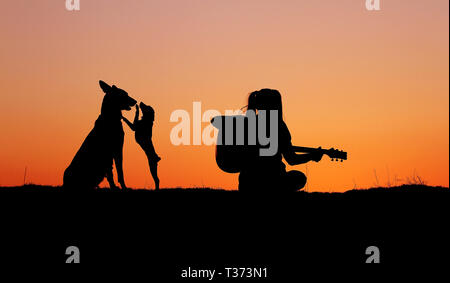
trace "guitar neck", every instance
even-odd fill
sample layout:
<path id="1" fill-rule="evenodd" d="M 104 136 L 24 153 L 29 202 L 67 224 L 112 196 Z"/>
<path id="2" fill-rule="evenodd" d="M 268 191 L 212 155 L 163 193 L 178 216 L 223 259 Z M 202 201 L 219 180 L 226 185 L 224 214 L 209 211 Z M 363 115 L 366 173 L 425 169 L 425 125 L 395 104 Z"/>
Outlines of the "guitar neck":
<path id="1" fill-rule="evenodd" d="M 306 153 L 319 153 L 328 155 L 332 160 L 347 160 L 347 152 L 340 150 L 335 149 L 333 148 L 329 149 L 315 148 L 303 147 L 297 146 L 293 146 L 293 148 L 295 152 Z"/>
<path id="2" fill-rule="evenodd" d="M 307 153 L 311 153 L 316 152 L 321 150 L 322 151 L 324 150 L 322 149 L 306 147 L 297 146 L 293 146 L 294 151 L 296 152 Z"/>

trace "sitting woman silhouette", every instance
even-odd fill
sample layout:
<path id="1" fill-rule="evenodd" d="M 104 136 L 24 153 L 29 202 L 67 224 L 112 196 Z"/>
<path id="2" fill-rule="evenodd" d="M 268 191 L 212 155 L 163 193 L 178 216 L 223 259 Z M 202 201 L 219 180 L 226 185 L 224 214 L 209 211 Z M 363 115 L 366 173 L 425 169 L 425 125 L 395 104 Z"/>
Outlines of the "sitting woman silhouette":
<path id="1" fill-rule="evenodd" d="M 269 124 L 270 110 L 277 110 L 278 118 L 278 149 L 275 155 L 271 156 L 260 156 L 259 150 L 254 150 L 262 147 L 261 145 L 249 146 L 240 171 L 239 180 L 239 190 L 242 191 L 296 191 L 301 189 L 305 186 L 307 179 L 305 175 L 299 171 L 286 171 L 286 166 L 282 161 L 283 156 L 289 165 L 297 165 L 313 161 L 317 162 L 321 160 L 323 153 L 315 153 L 297 154 L 291 142 L 291 135 L 286 124 L 283 120 L 282 109 L 282 101 L 280 91 L 269 89 L 261 89 L 250 94 L 248 99 L 247 116 L 250 110 L 254 111 L 257 116 L 259 111 L 266 110 L 267 120 L 266 129 L 270 130 Z"/>
<path id="2" fill-rule="evenodd" d="M 134 121 L 132 124 L 127 118 L 123 117 L 122 118 L 130 128 L 132 130 L 135 132 L 135 139 L 136 141 L 144 151 L 147 157 L 150 169 L 150 171 L 155 183 L 155 190 L 159 190 L 159 179 L 157 173 L 157 163 L 162 159 L 156 154 L 152 140 L 152 129 L 154 121 L 155 115 L 154 109 L 150 106 L 146 106 L 142 101 L 138 107 L 136 104 L 136 111 Z M 141 120 L 139 120 L 139 106 L 143 115 Z"/>

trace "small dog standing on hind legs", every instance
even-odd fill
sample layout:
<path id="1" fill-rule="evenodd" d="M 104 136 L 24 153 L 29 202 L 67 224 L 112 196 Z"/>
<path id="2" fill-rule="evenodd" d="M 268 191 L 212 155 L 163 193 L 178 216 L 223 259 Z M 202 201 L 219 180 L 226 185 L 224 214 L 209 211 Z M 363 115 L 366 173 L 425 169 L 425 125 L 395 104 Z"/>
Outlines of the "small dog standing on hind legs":
<path id="1" fill-rule="evenodd" d="M 121 120 L 122 118 L 122 110 L 130 111 L 132 106 L 136 105 L 137 101 L 130 97 L 126 91 L 118 88 L 114 85 L 112 87 L 102 81 L 99 81 L 100 86 L 105 94 L 101 108 L 101 113 L 95 123 L 95 125 L 84 141 L 71 163 L 64 173 L 63 184 L 63 188 L 80 190 L 93 189 L 97 188 L 106 176 L 111 189 L 117 189 L 113 177 L 113 161 L 115 164 L 119 183 L 123 190 L 127 189 L 124 181 L 123 170 L 123 153 L 124 133 Z"/>
<path id="2" fill-rule="evenodd" d="M 136 110 L 135 117 L 133 123 L 124 117 L 122 118 L 130 128 L 131 130 L 135 132 L 135 137 L 136 141 L 144 151 L 147 157 L 150 169 L 150 171 L 155 183 L 155 190 L 159 190 L 159 179 L 157 173 L 157 169 L 158 163 L 161 159 L 156 153 L 152 140 L 152 129 L 154 121 L 155 115 L 154 109 L 150 106 L 146 106 L 142 101 L 139 106 L 136 104 Z M 139 107 L 141 108 L 143 116 L 141 120 L 139 120 Z"/>

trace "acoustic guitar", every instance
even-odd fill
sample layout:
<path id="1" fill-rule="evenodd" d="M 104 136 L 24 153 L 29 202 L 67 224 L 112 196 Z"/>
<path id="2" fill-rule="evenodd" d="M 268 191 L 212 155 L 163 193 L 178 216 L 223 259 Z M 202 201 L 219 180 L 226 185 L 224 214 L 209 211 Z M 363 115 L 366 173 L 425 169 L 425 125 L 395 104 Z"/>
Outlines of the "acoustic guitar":
<path id="1" fill-rule="evenodd" d="M 241 167 L 245 164 L 245 159 L 249 156 L 257 155 L 258 145 L 248 145 L 247 135 L 244 135 L 245 139 L 243 145 L 238 145 L 236 141 L 236 126 L 240 119 L 243 124 L 245 133 L 248 128 L 248 121 L 244 115 L 236 115 L 234 116 L 219 116 L 215 117 L 211 120 L 211 124 L 218 130 L 215 158 L 216 156 L 216 162 L 220 169 L 228 173 L 238 173 L 241 171 Z M 334 161 L 339 161 L 347 160 L 347 152 L 333 148 L 329 149 L 316 148 L 293 146 L 295 152 L 308 153 L 320 152 L 330 157 Z M 231 144 L 225 144 L 226 138 L 224 129 L 226 124 L 225 122 L 225 118 L 231 119 L 231 124 L 233 128 L 233 136 Z"/>

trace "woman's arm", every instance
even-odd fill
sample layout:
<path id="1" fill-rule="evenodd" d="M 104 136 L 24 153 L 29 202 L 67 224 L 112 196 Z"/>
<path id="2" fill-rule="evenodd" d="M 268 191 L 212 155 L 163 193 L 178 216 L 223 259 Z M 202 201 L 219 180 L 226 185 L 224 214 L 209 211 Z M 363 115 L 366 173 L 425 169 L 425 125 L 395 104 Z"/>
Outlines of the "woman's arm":
<path id="1" fill-rule="evenodd" d="M 318 162 L 322 159 L 323 154 L 319 152 L 314 153 L 298 154 L 296 153 L 291 144 L 291 146 L 287 147 L 287 148 L 283 154 L 283 156 L 289 165 L 293 166 L 294 165 L 303 164 L 312 161 Z"/>
<path id="2" fill-rule="evenodd" d="M 281 125 L 280 130 L 279 141 L 281 148 L 281 152 L 284 158 L 288 164 L 292 166 L 306 163 L 312 161 L 319 162 L 324 154 L 319 151 L 312 153 L 297 154 L 292 144 L 291 137 L 289 130 L 284 122 Z"/>

